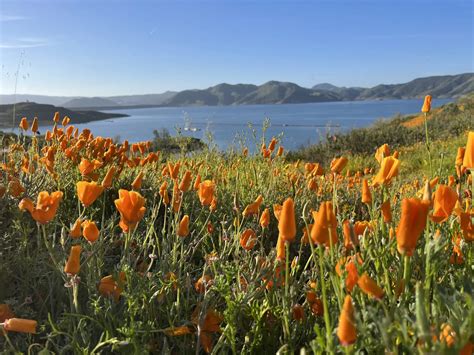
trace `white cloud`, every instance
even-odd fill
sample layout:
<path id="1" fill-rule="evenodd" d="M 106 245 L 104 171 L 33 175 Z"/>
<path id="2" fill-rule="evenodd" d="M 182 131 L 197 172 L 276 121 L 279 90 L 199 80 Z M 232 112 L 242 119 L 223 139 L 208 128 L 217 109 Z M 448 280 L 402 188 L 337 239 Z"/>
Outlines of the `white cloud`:
<path id="1" fill-rule="evenodd" d="M 25 20 L 29 18 L 28 17 L 15 15 L 6 15 L 2 14 L 1 16 L 0 14 L 0 22 L 15 21 Z"/>
<path id="2" fill-rule="evenodd" d="M 31 48 L 42 47 L 46 46 L 51 45 L 50 41 L 44 38 L 28 38 L 24 37 L 26 38 L 19 38 L 15 40 L 0 43 L 0 49 L 12 49 Z"/>

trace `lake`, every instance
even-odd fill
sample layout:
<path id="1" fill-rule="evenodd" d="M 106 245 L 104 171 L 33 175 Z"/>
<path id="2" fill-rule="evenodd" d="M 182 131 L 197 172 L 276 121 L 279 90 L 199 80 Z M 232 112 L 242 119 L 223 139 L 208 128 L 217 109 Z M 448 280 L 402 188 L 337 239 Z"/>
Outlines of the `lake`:
<path id="1" fill-rule="evenodd" d="M 261 137 L 263 122 L 268 119 L 270 124 L 265 133 L 266 139 L 282 134 L 282 143 L 286 150 L 296 149 L 300 146 L 318 142 L 329 131 L 333 133 L 347 131 L 354 128 L 368 126 L 378 119 L 392 117 L 397 114 L 407 114 L 420 112 L 424 100 L 392 100 L 314 103 L 305 104 L 261 105 L 184 107 L 169 107 L 111 110 L 104 112 L 117 112 L 129 115 L 129 117 L 109 119 L 76 125 L 80 128 L 90 128 L 95 135 L 114 137 L 119 136 L 121 140 L 127 139 L 131 142 L 153 139 L 153 130 L 167 129 L 173 136 L 181 129 L 181 134 L 202 139 L 207 142 L 208 132 L 212 133 L 214 143 L 223 150 L 233 145 L 240 149 L 240 142 L 246 142 L 252 150 L 256 145 L 249 124 L 254 127 L 257 138 Z M 454 100 L 446 99 L 433 100 L 433 108 Z M 190 130 L 183 130 L 186 126 Z"/>

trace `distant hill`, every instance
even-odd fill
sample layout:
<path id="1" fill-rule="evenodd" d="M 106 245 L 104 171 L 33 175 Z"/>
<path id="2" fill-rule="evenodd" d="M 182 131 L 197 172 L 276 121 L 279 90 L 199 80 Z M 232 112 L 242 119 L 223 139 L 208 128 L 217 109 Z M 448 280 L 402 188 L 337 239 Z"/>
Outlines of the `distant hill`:
<path id="1" fill-rule="evenodd" d="M 469 93 L 474 92 L 474 72 L 456 75 L 434 76 L 416 79 L 404 84 L 381 84 L 371 88 L 353 87 L 338 87 L 329 83 L 322 83 L 309 88 L 305 88 L 290 82 L 270 81 L 262 85 L 242 84 L 230 84 L 224 83 L 204 89 L 185 90 L 178 92 L 169 91 L 159 94 L 113 96 L 109 97 L 64 97 L 33 95 L 16 95 L 17 100 L 50 103 L 71 108 L 94 109 L 106 109 L 152 106 L 204 106 L 260 104 L 309 103 L 314 102 L 388 99 L 401 99 L 420 98 L 429 93 L 435 98 L 455 98 Z M 0 103 L 13 103 L 15 99 L 14 95 L 0 95 Z"/>
<path id="2" fill-rule="evenodd" d="M 72 124 L 83 123 L 93 121 L 128 116 L 123 114 L 107 113 L 92 111 L 73 111 L 63 107 L 59 107 L 45 104 L 39 104 L 31 102 L 25 102 L 16 104 L 15 121 L 15 125 L 18 125 L 22 117 L 27 117 L 31 124 L 31 122 L 34 117 L 38 117 L 39 125 L 51 125 L 55 112 L 60 112 L 61 119 L 65 116 L 69 116 L 73 120 Z M 6 105 L 0 105 L 0 128 L 11 128 L 13 115 L 13 105 L 10 104 Z"/>
<path id="3" fill-rule="evenodd" d="M 393 84 L 389 85 L 383 84 L 370 88 L 350 87 L 339 87 L 326 83 L 315 85 L 312 89 L 327 90 L 336 93 L 344 100 L 392 99 L 402 99 L 419 98 L 429 94 L 436 98 L 455 98 L 469 93 L 474 92 L 474 73 L 464 73 L 466 74 L 439 76 L 434 76 L 423 78 L 419 78 L 403 84 Z"/>
<path id="4" fill-rule="evenodd" d="M 94 97 L 90 98 L 86 97 L 81 97 L 83 98 L 76 98 L 69 101 L 68 101 L 62 105 L 65 107 L 72 108 L 81 108 L 106 107 L 110 107 L 119 106 L 116 102 L 109 99 L 98 97 Z"/>

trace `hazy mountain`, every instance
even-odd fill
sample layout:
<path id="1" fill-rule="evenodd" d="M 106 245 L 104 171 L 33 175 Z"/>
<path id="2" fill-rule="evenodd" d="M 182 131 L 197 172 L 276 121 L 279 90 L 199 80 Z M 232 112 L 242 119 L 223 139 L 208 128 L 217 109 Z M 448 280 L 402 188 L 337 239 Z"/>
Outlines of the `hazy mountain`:
<path id="1" fill-rule="evenodd" d="M 94 111 L 86 111 L 76 110 L 72 111 L 67 108 L 44 104 L 40 104 L 29 102 L 24 102 L 15 104 L 15 125 L 18 125 L 22 117 L 27 117 L 30 123 L 31 123 L 34 117 L 38 117 L 38 121 L 40 125 L 52 125 L 52 120 L 54 116 L 55 112 L 59 112 L 62 119 L 65 115 L 74 119 L 74 124 L 119 117 L 124 117 L 128 115 L 110 113 L 106 113 Z M 5 105 L 0 105 L 0 127 L 12 127 L 13 111 L 13 104 L 7 104 Z"/>
<path id="2" fill-rule="evenodd" d="M 5 95 L 1 94 L 0 97 L 0 104 L 12 104 L 16 102 L 33 102 L 41 104 L 62 105 L 68 101 L 78 97 L 57 96 L 35 95 L 25 94 L 9 95 Z"/>
<path id="3" fill-rule="evenodd" d="M 106 98 L 113 101 L 117 104 L 122 106 L 145 105 L 161 105 L 165 101 L 169 99 L 177 93 L 173 91 L 166 91 L 166 92 L 159 94 L 130 95 L 118 96 L 113 96 Z"/>
<path id="4" fill-rule="evenodd" d="M 106 98 L 96 97 L 90 97 L 92 98 L 84 97 L 80 97 L 82 98 L 77 98 L 70 100 L 63 104 L 64 107 L 77 108 L 83 108 L 106 107 L 111 107 L 118 106 L 120 105 L 116 102 Z"/>
<path id="5" fill-rule="evenodd" d="M 260 86 L 254 91 L 237 102 L 237 104 L 270 104 L 274 103 L 278 104 L 291 103 L 303 103 L 327 101 L 338 101 L 341 99 L 329 91 L 321 91 L 309 89 L 301 87 L 296 84 L 287 82 L 270 81 Z"/>
<path id="6" fill-rule="evenodd" d="M 386 85 L 382 84 L 371 88 L 349 87 L 338 87 L 328 83 L 324 83 L 313 86 L 313 89 L 326 90 L 336 93 L 344 100 L 390 99 L 398 99 L 419 98 L 429 94 L 437 98 L 452 98 L 464 95 L 474 91 L 474 73 L 464 73 L 466 74 L 439 76 L 434 76 L 416 79 L 407 83 Z"/>
<path id="7" fill-rule="evenodd" d="M 380 99 L 396 99 L 419 98 L 429 93 L 435 98 L 454 98 L 474 91 L 474 72 L 456 75 L 435 76 L 420 78 L 401 84 L 382 84 L 371 88 L 351 87 L 340 87 L 327 83 L 318 84 L 310 88 L 305 88 L 293 83 L 288 82 L 270 81 L 260 86 L 249 84 L 228 84 L 224 83 L 204 89 L 186 90 L 178 92 L 169 91 L 159 94 L 112 96 L 108 97 L 69 97 L 30 95 L 16 95 L 17 101 L 33 101 L 39 103 L 49 103 L 62 106 L 87 109 L 112 108 L 140 106 L 173 106 L 206 105 L 212 106 L 221 105 L 263 104 L 302 103 L 333 101 L 342 101 Z M 16 102 L 14 95 L 0 95 L 0 104 Z"/>

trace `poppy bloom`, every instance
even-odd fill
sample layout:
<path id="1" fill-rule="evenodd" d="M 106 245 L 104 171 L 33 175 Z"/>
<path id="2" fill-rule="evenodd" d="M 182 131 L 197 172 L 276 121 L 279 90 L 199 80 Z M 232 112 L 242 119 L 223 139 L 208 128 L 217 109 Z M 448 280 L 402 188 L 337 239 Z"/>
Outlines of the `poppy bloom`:
<path id="1" fill-rule="evenodd" d="M 383 145 L 379 147 L 376 151 L 375 155 L 375 159 L 377 160 L 379 164 L 382 162 L 383 158 L 390 156 L 390 149 L 388 145 L 389 144 L 383 144 Z"/>
<path id="2" fill-rule="evenodd" d="M 284 201 L 280 215 L 279 224 L 278 223 L 279 234 L 283 241 L 287 242 L 291 242 L 295 239 L 296 233 L 296 226 L 294 206 L 294 202 L 292 198 L 289 198 Z"/>
<path id="3" fill-rule="evenodd" d="M 34 117 L 31 127 L 31 131 L 34 133 L 37 133 L 38 131 L 38 121 L 37 117 Z"/>
<path id="4" fill-rule="evenodd" d="M 212 286 L 212 277 L 209 275 L 204 275 L 197 280 L 194 286 L 196 291 L 197 292 L 202 294 L 203 293 L 211 286 Z"/>
<path id="5" fill-rule="evenodd" d="M 466 144 L 465 151 L 463 159 L 463 166 L 467 169 L 474 169 L 474 131 L 470 131 L 468 135 L 468 139 Z"/>
<path id="6" fill-rule="evenodd" d="M 453 189 L 446 185 L 439 185 L 434 195 L 434 212 L 430 218 L 436 223 L 442 223 L 448 219 L 452 212 L 458 200 L 458 195 Z"/>
<path id="7" fill-rule="evenodd" d="M 370 205 L 372 202 L 372 196 L 368 183 L 367 179 L 363 179 L 362 182 L 362 203 L 364 203 Z"/>
<path id="8" fill-rule="evenodd" d="M 324 245 L 328 247 L 337 243 L 337 234 L 336 230 L 337 224 L 337 220 L 333 210 L 333 206 L 331 202 L 322 202 L 318 212 L 313 212 L 314 223 L 311 232 L 311 238 L 314 243 Z"/>
<path id="9" fill-rule="evenodd" d="M 342 277 L 344 272 L 347 272 L 345 282 L 346 291 L 351 292 L 357 283 L 359 277 L 357 267 L 354 260 L 357 260 L 361 264 L 360 258 L 350 257 L 342 257 L 336 265 L 335 270 L 338 276 Z"/>
<path id="10" fill-rule="evenodd" d="M 456 338 L 456 333 L 452 327 L 448 324 L 444 323 L 441 327 L 441 332 L 439 336 L 440 341 L 445 343 L 447 347 L 451 347 L 455 344 Z"/>
<path id="11" fill-rule="evenodd" d="M 330 168 L 333 173 L 338 173 L 339 175 L 347 164 L 348 163 L 348 159 L 345 157 L 341 157 L 339 158 L 335 158 L 331 161 Z"/>
<path id="12" fill-rule="evenodd" d="M 13 178 L 9 183 L 8 186 L 8 190 L 11 196 L 17 198 L 21 196 L 26 190 L 17 178 Z"/>
<path id="13" fill-rule="evenodd" d="M 67 274 L 75 275 L 79 272 L 80 268 L 80 256 L 82 249 L 83 248 L 79 245 L 75 245 L 71 247 L 71 249 L 70 254 L 64 269 L 64 272 Z"/>
<path id="14" fill-rule="evenodd" d="M 466 212 L 461 211 L 459 214 L 460 223 L 460 227 L 463 233 L 464 239 L 469 242 L 470 242 L 474 241 L 474 222 L 473 224 L 474 216 L 474 210 L 469 211 L 469 210 L 464 211 Z"/>
<path id="15" fill-rule="evenodd" d="M 284 147 L 283 146 L 279 146 L 278 150 L 277 151 L 277 155 L 278 157 L 282 156 L 284 151 Z"/>
<path id="16" fill-rule="evenodd" d="M 270 212 L 268 208 L 265 208 L 265 209 L 262 214 L 259 221 L 260 225 L 262 228 L 266 228 L 269 226 L 270 220 Z"/>
<path id="17" fill-rule="evenodd" d="M 179 186 L 179 190 L 183 192 L 185 192 L 189 190 L 191 183 L 192 179 L 192 175 L 190 170 L 186 171 L 183 177 Z"/>
<path id="18" fill-rule="evenodd" d="M 118 280 L 112 275 L 104 276 L 100 281 L 98 288 L 100 294 L 105 297 L 112 297 L 117 303 L 119 299 L 123 290 L 123 287 L 126 281 L 126 276 L 124 272 L 120 272 L 118 276 Z"/>
<path id="19" fill-rule="evenodd" d="M 340 342 L 342 346 L 348 346 L 356 342 L 356 330 L 354 313 L 354 309 L 352 303 L 352 297 L 346 294 L 343 306 L 339 318 L 339 322 L 337 330 L 337 335 Z"/>
<path id="20" fill-rule="evenodd" d="M 293 319 L 297 321 L 301 321 L 304 320 L 305 316 L 304 309 L 300 304 L 295 304 L 292 308 L 292 313 Z"/>
<path id="21" fill-rule="evenodd" d="M 463 165 L 463 161 L 466 149 L 464 148 L 466 147 L 458 147 L 455 163 L 455 166 L 459 166 Z"/>
<path id="22" fill-rule="evenodd" d="M 15 316 L 13 312 L 12 312 L 8 304 L 0 304 L 0 323 L 3 323 L 5 320 L 16 317 Z"/>
<path id="23" fill-rule="evenodd" d="M 85 181 L 81 181 L 76 183 L 77 190 L 77 194 L 78 198 L 85 207 L 89 206 L 103 193 L 104 187 L 98 184 L 94 181 L 90 182 Z"/>
<path id="24" fill-rule="evenodd" d="M 9 331 L 34 334 L 36 333 L 37 321 L 33 320 L 16 318 L 12 318 L 5 320 L 3 326 L 4 330 Z"/>
<path id="25" fill-rule="evenodd" d="M 27 131 L 29 127 L 29 125 L 26 117 L 23 117 L 20 122 L 19 127 L 20 128 L 24 131 Z"/>
<path id="26" fill-rule="evenodd" d="M 168 188 L 168 184 L 167 181 L 164 181 L 160 187 L 159 191 L 159 195 L 160 195 L 165 205 L 168 205 L 170 202 L 169 196 L 167 188 Z"/>
<path id="27" fill-rule="evenodd" d="M 82 233 L 85 239 L 91 243 L 95 242 L 99 237 L 100 232 L 95 223 L 96 222 L 94 222 L 90 220 L 87 220 L 82 223 L 82 227 L 83 227 Z"/>
<path id="28" fill-rule="evenodd" d="M 382 202 L 381 208 L 382 216 L 385 223 L 390 223 L 392 220 L 392 214 L 391 209 L 390 200 L 386 200 L 383 204 Z"/>
<path id="29" fill-rule="evenodd" d="M 255 201 L 256 202 L 250 203 L 252 204 L 247 205 L 242 214 L 245 217 L 252 215 L 257 215 L 259 212 L 260 207 L 263 201 L 263 198 L 260 194 Z"/>
<path id="30" fill-rule="evenodd" d="M 177 235 L 181 237 L 185 237 L 189 235 L 189 216 L 185 214 L 179 224 L 179 229 L 178 227 Z"/>
<path id="31" fill-rule="evenodd" d="M 348 220 L 344 220 L 343 225 L 344 246 L 347 250 L 351 250 L 353 249 L 355 245 L 359 245 L 359 241 L 358 234 L 355 233 L 355 226 Z"/>
<path id="32" fill-rule="evenodd" d="M 73 238 L 78 238 L 82 235 L 82 231 L 81 226 L 82 228 L 82 223 L 81 219 L 78 218 L 72 226 L 70 230 L 69 235 L 70 236 Z"/>
<path id="33" fill-rule="evenodd" d="M 240 244 L 246 251 L 253 249 L 257 241 L 256 232 L 251 229 L 246 229 L 241 235 L 240 240 Z"/>
<path id="34" fill-rule="evenodd" d="M 114 200 L 115 205 L 121 216 L 120 226 L 124 232 L 128 232 L 130 229 L 134 229 L 138 223 L 143 217 L 145 213 L 146 209 L 144 206 L 146 200 L 138 192 L 121 189 L 119 191 L 119 199 Z"/>
<path id="35" fill-rule="evenodd" d="M 199 187 L 201 183 L 201 176 L 198 174 L 196 177 L 195 181 L 193 186 L 194 190 L 199 190 Z"/>
<path id="36" fill-rule="evenodd" d="M 140 171 L 139 173 L 133 181 L 131 186 L 133 190 L 140 190 L 142 184 L 143 176 L 143 171 Z"/>
<path id="37" fill-rule="evenodd" d="M 384 294 L 384 292 L 377 284 L 373 279 L 369 277 L 367 273 L 365 273 L 361 276 L 360 276 L 357 282 L 358 285 L 364 293 L 371 296 L 376 298 L 379 299 L 383 298 Z"/>
<path id="38" fill-rule="evenodd" d="M 28 210 L 34 220 L 41 224 L 45 224 L 53 220 L 55 216 L 63 195 L 62 191 L 57 191 L 50 194 L 45 191 L 43 191 L 38 194 L 37 203 L 35 207 L 33 203 L 29 198 L 23 198 L 19 204 L 20 210 Z"/>
<path id="39" fill-rule="evenodd" d="M 111 166 L 108 170 L 101 184 L 106 189 L 111 187 L 113 178 L 115 174 L 116 170 L 117 169 L 113 166 Z"/>
<path id="40" fill-rule="evenodd" d="M 273 206 L 273 210 L 275 218 L 279 221 L 282 208 L 282 205 L 278 204 L 274 204 Z"/>
<path id="41" fill-rule="evenodd" d="M 414 198 L 405 198 L 402 202 L 401 218 L 396 232 L 397 242 L 397 248 L 400 253 L 410 256 L 413 254 L 417 242 L 426 225 L 427 217 L 430 205 L 429 201 L 424 201 Z"/>
<path id="42" fill-rule="evenodd" d="M 424 113 L 429 113 L 431 109 L 431 102 L 432 98 L 431 95 L 426 95 L 424 101 L 421 112 L 422 111 Z"/>
<path id="43" fill-rule="evenodd" d="M 210 353 L 213 347 L 212 340 L 212 333 L 220 333 L 221 331 L 220 324 L 223 319 L 222 315 L 216 311 L 212 309 L 208 309 L 204 317 L 200 317 L 200 307 L 198 306 L 193 313 L 192 317 L 192 321 L 198 328 L 200 332 L 199 336 L 200 342 L 202 347 L 206 353 Z"/>
<path id="44" fill-rule="evenodd" d="M 383 158 L 380 169 L 378 173 L 374 178 L 372 183 L 374 186 L 379 185 L 385 185 L 390 183 L 393 178 L 397 176 L 399 171 L 400 161 L 392 156 L 387 157 Z"/>
<path id="45" fill-rule="evenodd" d="M 215 189 L 215 184 L 213 181 L 209 180 L 205 180 L 204 182 L 200 183 L 198 193 L 199 199 L 202 205 L 205 206 L 210 206 L 214 197 Z"/>

